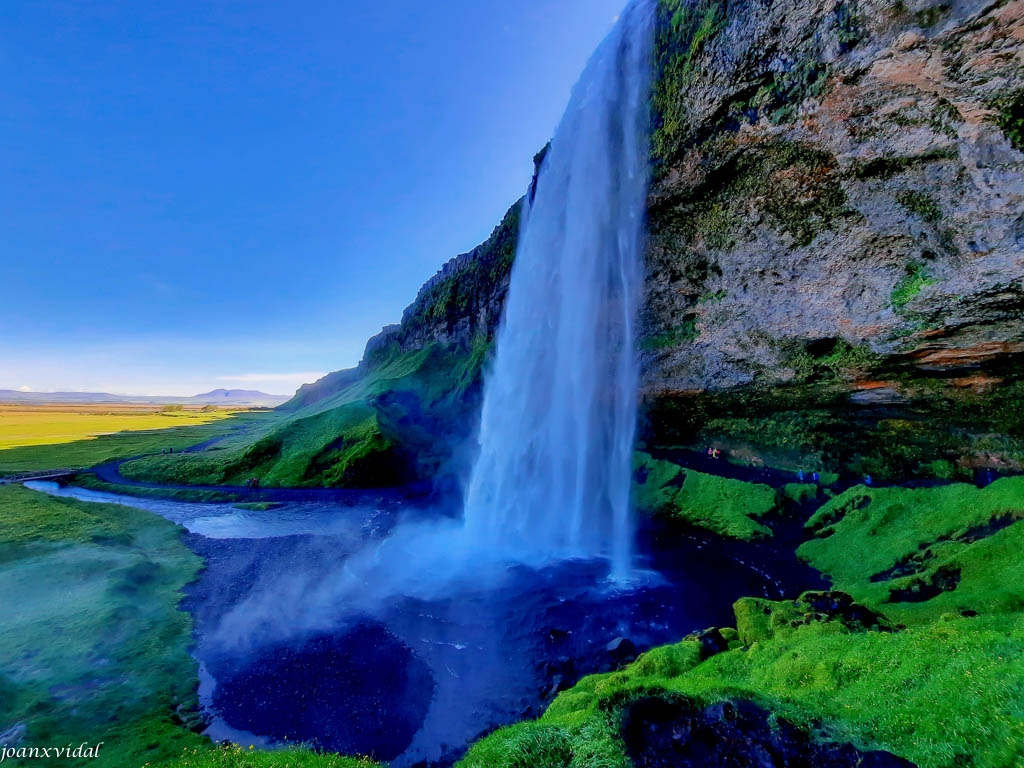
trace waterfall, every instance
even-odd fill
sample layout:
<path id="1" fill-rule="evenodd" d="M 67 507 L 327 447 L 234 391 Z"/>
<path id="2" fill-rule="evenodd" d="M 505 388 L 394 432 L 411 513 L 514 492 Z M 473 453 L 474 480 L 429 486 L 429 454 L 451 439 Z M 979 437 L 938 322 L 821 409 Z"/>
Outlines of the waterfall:
<path id="1" fill-rule="evenodd" d="M 465 528 L 474 546 L 511 551 L 526 561 L 569 556 L 602 556 L 611 558 L 615 574 L 629 571 L 633 531 L 630 503 L 631 461 L 637 416 L 638 370 L 635 348 L 635 316 L 642 275 L 645 205 L 648 181 L 649 110 L 654 26 L 654 0 L 633 1 L 591 59 L 576 87 L 544 160 L 534 194 L 524 204 L 523 222 L 493 365 L 486 380 L 479 436 L 479 450 L 465 499 Z"/>

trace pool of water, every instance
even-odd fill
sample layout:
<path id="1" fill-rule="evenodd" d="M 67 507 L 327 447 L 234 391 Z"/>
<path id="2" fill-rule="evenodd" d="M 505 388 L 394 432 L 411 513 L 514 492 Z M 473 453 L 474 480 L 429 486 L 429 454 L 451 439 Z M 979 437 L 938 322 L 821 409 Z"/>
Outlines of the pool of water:
<path id="1" fill-rule="evenodd" d="M 327 750 L 370 755 L 399 767 L 451 764 L 470 742 L 498 726 L 540 714 L 556 693 L 586 674 L 613 669 L 647 647 L 676 641 L 695 629 L 732 624 L 731 604 L 741 595 L 785 596 L 822 584 L 780 547 L 733 543 L 649 527 L 639 532 L 634 577 L 626 582 L 610 579 L 608 564 L 601 560 L 570 560 L 527 567 L 508 560 L 478 559 L 462 546 L 449 510 L 416 508 L 392 500 L 348 506 L 314 503 L 289 504 L 265 511 L 242 510 L 227 504 L 197 504 L 113 495 L 47 483 L 31 483 L 38 490 L 88 501 L 125 504 L 155 512 L 187 528 L 187 543 L 207 564 L 184 603 L 196 620 L 195 654 L 201 667 L 200 697 L 210 723 L 209 736 L 265 746 L 305 741 Z"/>

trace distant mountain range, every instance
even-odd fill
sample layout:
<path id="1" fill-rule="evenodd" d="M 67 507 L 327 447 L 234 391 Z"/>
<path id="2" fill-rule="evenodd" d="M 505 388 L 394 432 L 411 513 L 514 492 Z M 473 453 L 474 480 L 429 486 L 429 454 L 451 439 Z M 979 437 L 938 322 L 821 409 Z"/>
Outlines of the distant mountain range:
<path id="1" fill-rule="evenodd" d="M 291 396 L 268 394 L 259 391 L 218 389 L 189 397 L 161 396 L 137 396 L 84 392 L 26 392 L 15 390 L 0 390 L 0 403 L 25 403 L 114 404 L 214 405 L 261 407 L 275 407 L 289 400 Z"/>

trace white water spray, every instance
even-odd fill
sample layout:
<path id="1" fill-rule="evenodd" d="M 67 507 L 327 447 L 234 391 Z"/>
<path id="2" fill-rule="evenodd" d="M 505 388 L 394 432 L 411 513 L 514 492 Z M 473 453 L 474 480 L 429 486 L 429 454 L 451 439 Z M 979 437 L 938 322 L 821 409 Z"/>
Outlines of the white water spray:
<path id="1" fill-rule="evenodd" d="M 630 474 L 637 410 L 638 368 L 634 344 L 636 307 L 641 283 L 645 204 L 648 181 L 649 104 L 654 16 L 652 0 L 633 2 L 587 65 L 544 160 L 533 201 L 527 202 L 493 369 L 486 382 L 480 433 L 480 449 L 466 497 L 465 522 L 469 539 L 481 548 L 508 550 L 527 560 L 571 556 L 608 556 L 619 576 L 629 571 L 633 531 L 630 506 Z"/>

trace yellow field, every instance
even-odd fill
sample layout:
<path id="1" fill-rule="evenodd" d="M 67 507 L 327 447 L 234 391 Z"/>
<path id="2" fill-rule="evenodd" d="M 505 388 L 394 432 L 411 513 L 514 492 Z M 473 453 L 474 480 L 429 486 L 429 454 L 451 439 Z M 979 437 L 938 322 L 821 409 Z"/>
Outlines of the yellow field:
<path id="1" fill-rule="evenodd" d="M 198 408 L 168 411 L 161 410 L 165 406 L 105 405 L 60 405 L 0 405 L 0 450 L 30 446 L 64 444 L 114 433 L 164 429 L 175 427 L 196 426 L 218 421 L 232 415 L 232 410 L 203 411 Z"/>

